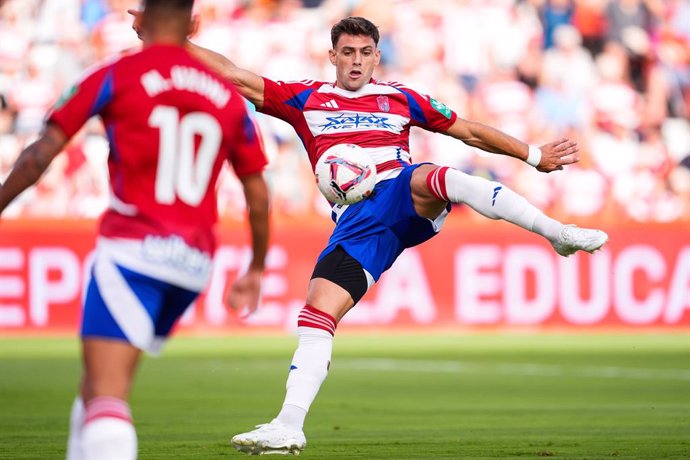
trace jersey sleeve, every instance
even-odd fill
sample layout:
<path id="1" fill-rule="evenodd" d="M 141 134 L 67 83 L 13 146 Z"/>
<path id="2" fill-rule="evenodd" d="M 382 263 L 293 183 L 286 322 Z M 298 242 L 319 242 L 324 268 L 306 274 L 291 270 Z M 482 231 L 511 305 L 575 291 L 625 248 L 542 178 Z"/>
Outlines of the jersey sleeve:
<path id="1" fill-rule="evenodd" d="M 302 115 L 302 111 L 305 102 L 314 90 L 307 82 L 292 82 L 274 81 L 264 77 L 264 102 L 260 112 L 283 120 L 289 123 Z"/>
<path id="2" fill-rule="evenodd" d="M 268 162 L 265 154 L 258 127 L 242 103 L 241 112 L 239 118 L 240 126 L 237 127 L 237 135 L 232 144 L 232 153 L 229 158 L 229 160 L 237 176 L 240 177 L 262 172 Z"/>
<path id="3" fill-rule="evenodd" d="M 89 118 L 100 113 L 111 101 L 114 95 L 113 78 L 113 66 L 109 65 L 95 70 L 65 92 L 47 115 L 47 123 L 52 123 L 58 126 L 67 137 L 72 137 L 86 122 Z"/>
<path id="4" fill-rule="evenodd" d="M 406 95 L 410 106 L 411 124 L 433 132 L 446 132 L 453 124 L 457 118 L 457 114 L 442 102 L 438 101 L 427 95 L 423 95 L 407 87 L 398 87 L 398 89 Z"/>

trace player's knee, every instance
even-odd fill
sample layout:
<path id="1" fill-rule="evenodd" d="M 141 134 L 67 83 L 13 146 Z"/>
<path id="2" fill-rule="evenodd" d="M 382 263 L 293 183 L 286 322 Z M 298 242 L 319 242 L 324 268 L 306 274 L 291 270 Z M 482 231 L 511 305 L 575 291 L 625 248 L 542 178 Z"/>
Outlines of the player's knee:
<path id="1" fill-rule="evenodd" d="M 369 287 L 369 281 L 364 269 L 360 263 L 346 252 L 342 247 L 338 246 L 335 249 L 320 259 L 315 266 L 311 279 L 313 286 L 313 281 L 317 278 L 325 279 L 338 286 L 345 291 L 342 301 L 337 303 L 343 303 L 343 307 L 346 311 L 357 303 L 367 291 Z M 321 302 L 319 297 L 328 297 L 324 299 L 328 303 L 335 301 L 332 291 L 324 294 L 323 289 L 312 289 L 310 285 L 309 302 L 311 305 L 320 306 Z M 338 320 L 342 315 L 335 314 Z"/>
<path id="2" fill-rule="evenodd" d="M 434 219 L 445 209 L 450 200 L 446 192 L 445 181 L 445 177 L 448 167 L 441 167 L 429 164 L 418 167 L 413 174 L 411 182 L 411 191 L 413 204 L 417 214 L 423 217 Z"/>
<path id="3" fill-rule="evenodd" d="M 447 171 L 452 168 L 442 166 L 428 165 L 424 165 L 419 167 L 419 174 L 416 178 L 413 175 L 413 194 L 417 194 L 421 199 L 433 200 L 441 202 L 446 202 L 450 201 L 446 190 L 446 177 Z"/>

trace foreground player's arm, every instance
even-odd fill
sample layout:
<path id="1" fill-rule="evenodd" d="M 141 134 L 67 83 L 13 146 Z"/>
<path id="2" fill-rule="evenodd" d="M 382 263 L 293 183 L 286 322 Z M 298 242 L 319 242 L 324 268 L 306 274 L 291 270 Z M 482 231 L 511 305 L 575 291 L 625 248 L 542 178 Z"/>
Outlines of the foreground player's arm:
<path id="1" fill-rule="evenodd" d="M 247 272 L 235 281 L 227 298 L 227 303 L 235 310 L 247 307 L 249 315 L 258 308 L 260 294 L 261 280 L 264 269 L 265 260 L 268 248 L 269 232 L 269 194 L 267 185 L 261 173 L 255 173 L 240 178 L 243 187 L 248 209 L 248 214 L 252 243 L 252 258 Z"/>
<path id="2" fill-rule="evenodd" d="M 68 139 L 61 129 L 49 123 L 35 142 L 24 149 L 19 156 L 12 170 L 4 184 L 0 185 L 0 213 L 20 194 L 29 187 L 36 183 L 57 154 L 61 152 Z"/>
<path id="3" fill-rule="evenodd" d="M 192 54 L 235 86 L 242 96 L 247 99 L 255 105 L 257 109 L 262 109 L 264 101 L 264 81 L 262 77 L 248 70 L 239 67 L 222 55 L 188 41 L 186 47 Z"/>
<path id="4" fill-rule="evenodd" d="M 537 152 L 533 152 L 530 159 L 530 147 L 533 151 L 536 147 L 529 145 L 509 135 L 489 126 L 479 123 L 457 118 L 445 133 L 474 147 L 493 153 L 507 155 L 528 162 L 542 172 L 550 172 L 556 170 L 562 170 L 565 165 L 576 163 L 579 159 L 577 155 L 578 149 L 577 143 L 566 138 L 542 145 L 540 149 L 541 158 Z M 537 158 L 535 162 L 535 153 Z"/>

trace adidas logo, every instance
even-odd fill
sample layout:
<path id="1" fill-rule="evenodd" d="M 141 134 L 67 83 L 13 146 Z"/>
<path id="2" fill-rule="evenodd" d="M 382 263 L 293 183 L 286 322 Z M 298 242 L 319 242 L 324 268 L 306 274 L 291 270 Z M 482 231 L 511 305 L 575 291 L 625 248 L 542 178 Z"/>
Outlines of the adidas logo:
<path id="1" fill-rule="evenodd" d="M 334 99 L 331 99 L 330 101 L 320 104 L 321 107 L 331 108 L 338 109 L 339 107 L 337 103 Z"/>

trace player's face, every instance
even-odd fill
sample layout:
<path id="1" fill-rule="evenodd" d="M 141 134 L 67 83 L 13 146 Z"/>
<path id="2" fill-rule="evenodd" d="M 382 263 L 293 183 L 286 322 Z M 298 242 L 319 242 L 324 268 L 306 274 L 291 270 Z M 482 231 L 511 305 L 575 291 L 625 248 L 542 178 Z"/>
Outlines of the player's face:
<path id="1" fill-rule="evenodd" d="M 336 86 L 351 91 L 355 91 L 361 88 L 370 81 L 375 67 L 380 62 L 380 52 L 377 48 L 372 37 L 360 35 L 346 35 L 344 34 L 340 36 L 335 48 L 329 51 L 329 55 L 331 62 L 336 68 Z"/>

